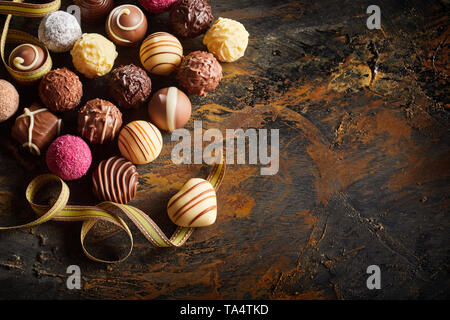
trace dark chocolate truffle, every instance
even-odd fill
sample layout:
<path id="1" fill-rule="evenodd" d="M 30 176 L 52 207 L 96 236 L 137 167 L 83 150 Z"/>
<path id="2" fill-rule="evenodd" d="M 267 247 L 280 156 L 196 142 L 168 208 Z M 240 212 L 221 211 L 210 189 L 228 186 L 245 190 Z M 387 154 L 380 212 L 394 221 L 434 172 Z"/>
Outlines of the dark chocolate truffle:
<path id="1" fill-rule="evenodd" d="M 44 149 L 46 149 L 55 138 L 60 135 L 62 121 L 47 109 L 40 106 L 36 103 L 33 103 L 29 108 L 24 108 L 24 113 L 16 118 L 15 122 L 12 128 L 12 137 L 24 148 L 28 149 L 33 154 L 40 155 Z"/>
<path id="2" fill-rule="evenodd" d="M 184 92 L 175 87 L 171 87 L 169 88 L 164 88 L 156 92 L 149 103 L 148 110 L 151 121 L 160 129 L 172 132 L 176 129 L 183 127 L 187 122 L 191 115 L 191 102 Z"/>
<path id="3" fill-rule="evenodd" d="M 10 67 L 16 70 L 21 71 L 32 71 L 37 69 L 43 65 L 45 61 L 46 54 L 43 49 L 39 46 L 31 44 L 21 44 L 12 51 L 9 57 L 8 63 Z"/>
<path id="4" fill-rule="evenodd" d="M 122 115 L 118 108 L 115 105 L 108 101 L 96 98 L 87 102 L 85 106 L 81 108 L 78 114 L 78 131 L 82 137 L 95 144 L 102 144 L 107 141 L 112 141 L 117 134 L 122 124 Z"/>
<path id="5" fill-rule="evenodd" d="M 108 13 L 112 10 L 113 6 L 113 0 L 74 0 L 74 3 L 80 7 L 81 18 L 82 22 L 88 24 L 103 23 L 104 19 Z"/>
<path id="6" fill-rule="evenodd" d="M 110 39 L 116 44 L 122 46 L 131 46 L 135 45 L 143 39 L 147 30 L 147 20 L 141 9 L 133 5 L 121 5 L 121 6 L 114 8 L 109 15 L 106 22 L 106 31 Z"/>
<path id="7" fill-rule="evenodd" d="M 115 103 L 120 107 L 129 109 L 130 108 L 139 108 L 146 102 L 150 95 L 151 91 L 151 81 L 145 70 L 130 63 L 129 65 L 121 66 L 112 71 L 109 77 L 109 92 Z"/>
<path id="8" fill-rule="evenodd" d="M 62 68 L 53 70 L 47 73 L 42 79 L 39 86 L 39 95 L 43 103 L 51 110 L 56 112 L 67 111 L 73 109 L 79 105 L 83 92 L 81 82 L 76 74 L 66 68 Z"/>
<path id="9" fill-rule="evenodd" d="M 202 51 L 194 51 L 183 58 L 178 70 L 176 77 L 177 80 L 180 84 L 189 94 L 193 94 L 201 96 L 206 96 L 208 92 L 214 90 L 217 86 L 222 78 L 222 67 L 213 54 Z"/>
<path id="10" fill-rule="evenodd" d="M 194 38 L 205 32 L 209 27 L 213 21 L 213 17 L 210 5 L 204 0 L 181 0 L 172 7 L 170 13 L 170 22 L 175 33 L 180 36 L 190 38 Z"/>
<path id="11" fill-rule="evenodd" d="M 93 186 L 93 190 L 98 199 L 102 201 L 110 201 L 118 203 L 125 204 L 132 200 L 136 194 L 138 183 L 138 173 L 135 166 L 128 160 L 122 157 L 115 156 L 101 162 L 96 170 L 92 173 Z"/>

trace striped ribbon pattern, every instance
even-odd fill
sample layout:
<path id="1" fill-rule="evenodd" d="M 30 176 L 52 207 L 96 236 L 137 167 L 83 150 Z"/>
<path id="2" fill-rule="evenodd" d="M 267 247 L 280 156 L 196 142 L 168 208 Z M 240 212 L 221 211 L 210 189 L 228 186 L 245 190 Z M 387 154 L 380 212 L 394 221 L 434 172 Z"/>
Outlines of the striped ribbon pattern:
<path id="1" fill-rule="evenodd" d="M 61 4 L 61 0 L 56 0 L 42 4 L 36 4 L 22 3 L 24 0 L 14 0 L 12 1 L 0 1 L 0 14 L 6 14 L 7 16 L 2 32 L 0 40 L 0 52 L 1 58 L 5 67 L 12 77 L 18 82 L 22 84 L 27 84 L 35 82 L 44 76 L 52 67 L 52 62 L 48 48 L 36 38 L 25 32 L 9 29 L 9 25 L 13 15 L 35 18 L 43 17 L 47 14 L 58 10 Z M 42 66 L 32 71 L 21 71 L 13 69 L 8 64 L 5 58 L 5 47 L 7 43 L 15 43 L 19 44 L 24 43 L 30 43 L 40 46 L 45 52 L 46 57 Z"/>
<path id="2" fill-rule="evenodd" d="M 22 225 L 7 227 L 0 227 L 0 230 L 7 230 L 24 228 L 36 226 L 50 220 L 59 221 L 83 221 L 80 237 L 81 244 L 83 251 L 87 257 L 96 262 L 109 263 L 121 262 L 127 259 L 132 252 L 133 244 L 133 236 L 128 226 L 125 222 L 116 212 L 117 211 L 126 215 L 137 227 L 147 240 L 157 247 L 180 247 L 185 243 L 196 228 L 178 227 L 169 239 L 153 220 L 141 210 L 132 206 L 111 202 L 103 202 L 95 206 L 85 206 L 67 205 L 70 195 L 70 191 L 66 183 L 56 175 L 50 174 L 45 174 L 37 177 L 31 181 L 26 190 L 26 198 L 35 212 L 39 216 L 36 220 Z M 91 229 L 100 221 L 111 223 L 123 230 L 128 235 L 130 242 L 130 248 L 128 252 L 124 257 L 117 260 L 106 260 L 98 258 L 89 253 L 84 244 L 84 240 Z M 42 187 L 54 181 L 59 184 L 61 188 L 59 195 L 56 201 L 53 205 L 40 205 L 33 202 L 35 196 Z M 220 186 L 224 176 L 226 164 L 222 161 L 214 166 L 207 179 L 217 191 Z"/>

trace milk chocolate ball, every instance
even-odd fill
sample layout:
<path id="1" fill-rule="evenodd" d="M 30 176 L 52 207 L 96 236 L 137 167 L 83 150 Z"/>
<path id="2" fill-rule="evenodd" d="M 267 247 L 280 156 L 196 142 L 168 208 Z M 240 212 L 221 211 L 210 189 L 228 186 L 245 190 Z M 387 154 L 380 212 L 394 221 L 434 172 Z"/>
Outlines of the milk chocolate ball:
<path id="1" fill-rule="evenodd" d="M 168 88 L 163 88 L 155 93 L 149 103 L 148 110 L 151 121 L 160 129 L 172 132 L 176 129 L 183 127 L 188 121 L 191 115 L 191 102 L 184 92 L 175 87 L 170 87 Z"/>
<path id="2" fill-rule="evenodd" d="M 88 24 L 103 23 L 106 16 L 111 10 L 113 7 L 113 0 L 74 0 L 74 4 L 78 5 L 80 8 L 81 18 L 82 22 Z"/>
<path id="3" fill-rule="evenodd" d="M 111 11 L 106 22 L 106 31 L 109 37 L 116 45 L 123 46 L 131 46 L 135 45 L 143 39 L 147 30 L 147 20 L 143 12 L 137 6 L 131 5 L 122 5 L 117 7 Z"/>
<path id="4" fill-rule="evenodd" d="M 21 44 L 12 51 L 9 57 L 8 63 L 10 67 L 18 71 L 32 71 L 37 69 L 42 66 L 45 61 L 46 54 L 43 49 L 39 46 L 32 44 Z"/>

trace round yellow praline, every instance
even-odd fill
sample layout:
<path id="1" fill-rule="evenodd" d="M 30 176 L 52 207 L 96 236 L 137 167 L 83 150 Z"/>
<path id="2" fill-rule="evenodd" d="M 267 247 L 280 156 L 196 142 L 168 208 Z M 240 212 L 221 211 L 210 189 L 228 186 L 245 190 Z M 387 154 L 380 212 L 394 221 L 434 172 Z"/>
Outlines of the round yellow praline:
<path id="1" fill-rule="evenodd" d="M 243 56 L 248 44 L 249 33 L 247 32 L 245 28 L 240 22 L 226 18 L 218 18 L 208 31 L 206 33 L 203 40 L 203 44 L 207 46 L 209 52 L 215 55 L 218 60 L 222 62 L 232 62 L 237 60 Z"/>
<path id="2" fill-rule="evenodd" d="M 84 33 L 82 38 L 78 39 L 70 52 L 72 56 L 72 60 L 74 65 L 77 70 L 88 78 L 100 77 L 110 72 L 118 55 L 115 44 L 103 36 L 95 33 Z"/>

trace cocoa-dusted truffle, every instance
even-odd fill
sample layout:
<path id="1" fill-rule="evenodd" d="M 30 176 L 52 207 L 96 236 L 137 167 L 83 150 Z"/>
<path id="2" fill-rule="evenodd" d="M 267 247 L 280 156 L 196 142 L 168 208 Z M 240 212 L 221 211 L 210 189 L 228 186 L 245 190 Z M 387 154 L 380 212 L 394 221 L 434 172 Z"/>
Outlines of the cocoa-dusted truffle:
<path id="1" fill-rule="evenodd" d="M 191 102 L 184 92 L 175 87 L 170 87 L 161 89 L 155 93 L 149 103 L 148 109 L 150 120 L 160 129 L 172 132 L 176 129 L 183 127 L 187 122 L 191 115 Z"/>
<path id="2" fill-rule="evenodd" d="M 79 105 L 83 92 L 81 82 L 76 74 L 66 68 L 61 68 L 50 71 L 46 74 L 41 81 L 39 87 L 39 95 L 43 103 L 51 110 L 57 112 L 67 111 L 73 109 Z"/>
<path id="3" fill-rule="evenodd" d="M 78 114 L 78 131 L 82 137 L 95 144 L 103 144 L 104 142 L 113 140 L 117 134 L 122 124 L 122 115 L 118 108 L 115 105 L 108 101 L 96 98 L 87 102 L 85 106 L 81 108 Z"/>
<path id="4" fill-rule="evenodd" d="M 214 90 L 217 86 L 222 78 L 222 67 L 213 54 L 202 51 L 194 51 L 183 58 L 177 73 L 176 78 L 180 85 L 187 90 L 189 94 L 193 94 L 201 96 L 206 96 L 208 92 Z"/>
<path id="5" fill-rule="evenodd" d="M 23 114 L 16 118 L 15 122 L 12 128 L 12 136 L 23 148 L 28 149 L 31 154 L 40 155 L 56 137 L 60 135 L 62 121 L 47 109 L 42 107 L 36 103 L 34 103 L 28 108 L 24 108 Z"/>
<path id="6" fill-rule="evenodd" d="M 0 78 L 0 123 L 8 119 L 13 116 L 18 109 L 19 103 L 19 95 L 15 87 L 9 82 Z"/>
<path id="7" fill-rule="evenodd" d="M 196 37 L 205 32 L 209 27 L 213 21 L 213 17 L 210 5 L 204 0 L 181 0 L 172 7 L 170 13 L 170 20 L 172 27 L 176 34 L 183 37 L 192 38 Z"/>
<path id="8" fill-rule="evenodd" d="M 143 69 L 132 64 L 121 66 L 112 71 L 109 77 L 109 92 L 115 103 L 120 107 L 129 109 L 130 108 L 139 108 L 146 102 L 150 95 L 151 91 L 151 79 Z"/>

